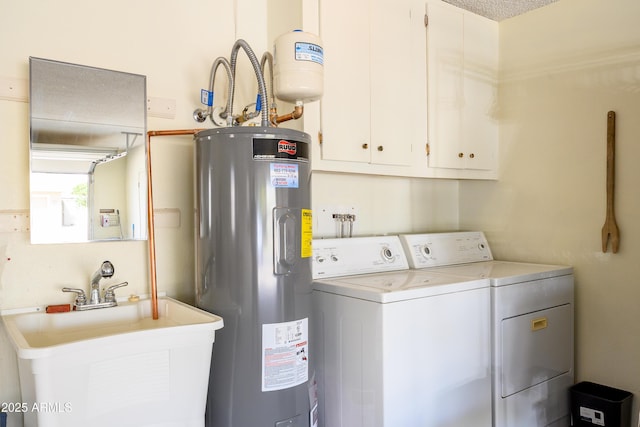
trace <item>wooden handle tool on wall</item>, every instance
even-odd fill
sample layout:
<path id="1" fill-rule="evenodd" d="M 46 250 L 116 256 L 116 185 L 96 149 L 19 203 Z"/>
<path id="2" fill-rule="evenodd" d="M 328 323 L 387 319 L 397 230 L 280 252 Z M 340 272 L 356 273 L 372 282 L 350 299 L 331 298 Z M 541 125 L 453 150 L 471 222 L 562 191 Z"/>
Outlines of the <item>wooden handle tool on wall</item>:
<path id="1" fill-rule="evenodd" d="M 607 197 L 606 216 L 605 224 L 602 229 L 602 251 L 607 253 L 608 243 L 610 240 L 613 253 L 617 253 L 619 248 L 619 239 L 620 241 L 619 230 L 615 220 L 614 201 L 615 179 L 615 121 L 616 115 L 614 111 L 607 112 L 607 158 L 606 169 L 607 173 L 606 182 L 606 193 Z"/>

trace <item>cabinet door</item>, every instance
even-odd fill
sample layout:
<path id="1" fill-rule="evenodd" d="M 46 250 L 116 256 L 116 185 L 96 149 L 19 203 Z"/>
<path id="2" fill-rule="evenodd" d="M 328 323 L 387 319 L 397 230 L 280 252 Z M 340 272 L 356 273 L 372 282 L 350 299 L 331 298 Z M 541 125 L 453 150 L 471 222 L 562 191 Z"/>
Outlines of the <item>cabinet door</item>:
<path id="1" fill-rule="evenodd" d="M 437 1 L 427 3 L 428 24 L 427 29 L 427 64 L 428 140 L 430 148 L 429 161 L 429 167 L 452 168 L 463 168 L 464 161 L 463 157 L 459 156 L 462 136 L 463 74 L 464 65 L 463 44 L 463 16 L 461 11 Z"/>
<path id="2" fill-rule="evenodd" d="M 404 122 L 405 113 L 416 101 L 416 93 L 411 83 L 412 79 L 411 67 L 412 55 L 411 25 L 416 18 L 422 20 L 421 14 L 411 14 L 410 0 L 395 1 L 387 0 L 359 0 L 344 2 L 333 0 L 320 0 L 320 24 L 325 56 L 324 72 L 325 90 L 321 103 L 322 160 L 337 160 L 368 163 L 382 165 L 411 165 L 412 127 L 416 124 Z"/>
<path id="3" fill-rule="evenodd" d="M 496 23 L 478 15 L 468 13 L 464 17 L 464 71 L 463 86 L 464 90 L 463 125 L 462 131 L 463 141 L 462 151 L 464 160 L 464 168 L 469 169 L 491 170 L 497 167 L 498 138 L 497 99 L 498 41 L 498 33 Z"/>
<path id="4" fill-rule="evenodd" d="M 368 0 L 352 0 L 348 1 L 328 0 L 320 0 L 320 33 L 324 46 L 324 92 L 321 105 L 322 158 L 326 160 L 343 160 L 361 162 L 369 162 L 371 141 L 370 132 L 370 45 L 370 21 L 369 12 L 370 8 Z"/>
<path id="5" fill-rule="evenodd" d="M 422 13 L 412 13 L 409 0 L 371 0 L 371 60 L 370 64 L 371 82 L 371 162 L 375 164 L 396 165 L 409 165 L 411 161 L 411 151 L 414 132 L 414 128 L 421 125 L 410 120 L 410 111 L 415 108 L 416 102 L 424 102 L 424 92 L 416 94 L 416 87 L 412 83 L 412 56 L 416 55 L 411 30 L 417 18 L 422 24 L 423 18 Z"/>
<path id="6" fill-rule="evenodd" d="M 429 166 L 439 168 L 494 170 L 496 166 L 498 135 L 497 120 L 494 116 L 497 99 L 498 35 L 496 22 L 487 19 L 439 1 L 432 1 L 427 4 L 428 24 L 427 28 L 428 140 L 430 148 Z"/>

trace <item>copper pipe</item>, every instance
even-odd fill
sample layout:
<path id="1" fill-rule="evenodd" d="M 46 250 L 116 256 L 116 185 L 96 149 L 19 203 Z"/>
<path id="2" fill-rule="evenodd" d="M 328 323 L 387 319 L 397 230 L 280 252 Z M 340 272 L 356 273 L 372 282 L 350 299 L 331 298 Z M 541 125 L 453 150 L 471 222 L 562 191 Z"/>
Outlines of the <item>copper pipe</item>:
<path id="1" fill-rule="evenodd" d="M 277 112 L 277 108 L 276 108 L 273 103 L 272 106 L 269 110 L 269 118 L 270 122 L 273 126 L 277 126 L 276 120 L 278 116 Z"/>
<path id="2" fill-rule="evenodd" d="M 156 261 L 154 215 L 153 208 L 152 177 L 151 158 L 151 153 L 150 144 L 152 136 L 163 136 L 194 135 L 205 129 L 189 129 L 185 130 L 171 130 L 147 131 L 146 144 L 147 168 L 147 200 L 148 206 L 147 210 L 148 230 L 149 259 L 150 265 L 151 292 L 152 312 L 152 317 L 155 321 L 159 318 L 158 311 Z"/>
<path id="3" fill-rule="evenodd" d="M 293 112 L 280 116 L 272 117 L 271 119 L 272 125 L 273 123 L 275 127 L 276 126 L 281 123 L 290 120 L 295 120 L 300 118 L 303 114 L 303 105 L 296 105 L 294 108 Z"/>

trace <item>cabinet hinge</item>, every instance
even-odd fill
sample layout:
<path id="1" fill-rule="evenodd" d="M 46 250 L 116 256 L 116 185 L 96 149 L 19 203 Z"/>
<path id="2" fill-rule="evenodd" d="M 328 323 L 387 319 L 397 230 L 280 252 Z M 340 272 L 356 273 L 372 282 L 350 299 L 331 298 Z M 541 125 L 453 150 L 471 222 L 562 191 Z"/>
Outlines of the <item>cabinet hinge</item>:
<path id="1" fill-rule="evenodd" d="M 430 154 L 430 145 L 428 142 L 425 146 L 426 155 L 429 156 Z"/>
<path id="2" fill-rule="evenodd" d="M 323 141 L 323 135 L 321 131 L 319 131 L 318 134 L 318 141 L 319 145 L 322 145 Z"/>
<path id="3" fill-rule="evenodd" d="M 424 26 L 427 27 L 428 25 L 429 19 L 427 14 L 425 14 L 424 17 Z"/>

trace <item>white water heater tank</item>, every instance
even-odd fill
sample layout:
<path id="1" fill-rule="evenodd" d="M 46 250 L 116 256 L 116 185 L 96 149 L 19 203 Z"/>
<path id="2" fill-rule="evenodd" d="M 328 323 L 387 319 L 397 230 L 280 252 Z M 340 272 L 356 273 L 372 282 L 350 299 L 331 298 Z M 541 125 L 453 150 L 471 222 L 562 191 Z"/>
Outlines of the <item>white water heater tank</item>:
<path id="1" fill-rule="evenodd" d="M 316 35 L 298 30 L 280 35 L 274 42 L 274 68 L 273 72 L 274 86 L 274 94 L 278 99 L 294 103 L 310 102 L 319 99 L 323 92 L 323 50 L 320 38 Z"/>

